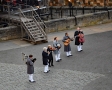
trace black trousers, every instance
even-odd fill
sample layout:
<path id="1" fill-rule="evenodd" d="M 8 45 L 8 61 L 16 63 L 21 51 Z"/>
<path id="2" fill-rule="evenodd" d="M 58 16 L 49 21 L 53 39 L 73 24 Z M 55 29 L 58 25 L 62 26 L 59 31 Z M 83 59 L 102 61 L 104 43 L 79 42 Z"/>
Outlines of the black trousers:
<path id="1" fill-rule="evenodd" d="M 52 66 L 53 64 L 53 59 L 49 59 L 49 66 Z"/>
<path id="2" fill-rule="evenodd" d="M 0 11 L 3 12 L 3 6 L 0 6 Z"/>

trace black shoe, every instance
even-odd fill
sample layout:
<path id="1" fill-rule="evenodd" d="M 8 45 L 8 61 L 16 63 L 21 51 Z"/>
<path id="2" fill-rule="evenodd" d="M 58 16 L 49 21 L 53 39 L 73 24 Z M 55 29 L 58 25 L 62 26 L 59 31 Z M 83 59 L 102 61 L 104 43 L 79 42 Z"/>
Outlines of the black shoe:
<path id="1" fill-rule="evenodd" d="M 49 67 L 51 67 L 50 64 Z"/>
<path id="2" fill-rule="evenodd" d="M 49 72 L 51 70 L 46 71 Z"/>
<path id="3" fill-rule="evenodd" d="M 68 55 L 67 57 L 69 57 Z"/>
<path id="4" fill-rule="evenodd" d="M 33 81 L 30 83 L 35 83 L 37 81 Z"/>
<path id="5" fill-rule="evenodd" d="M 50 66 L 55 66 L 53 65 L 52 65 Z"/>
<path id="6" fill-rule="evenodd" d="M 68 56 L 72 56 L 74 55 L 70 55 Z"/>
<path id="7" fill-rule="evenodd" d="M 28 81 L 31 82 L 31 80 Z"/>
<path id="8" fill-rule="evenodd" d="M 37 81 L 33 81 L 29 80 L 29 82 L 33 83 Z"/>
<path id="9" fill-rule="evenodd" d="M 56 62 L 60 62 L 58 61 L 60 60 L 56 61 Z"/>

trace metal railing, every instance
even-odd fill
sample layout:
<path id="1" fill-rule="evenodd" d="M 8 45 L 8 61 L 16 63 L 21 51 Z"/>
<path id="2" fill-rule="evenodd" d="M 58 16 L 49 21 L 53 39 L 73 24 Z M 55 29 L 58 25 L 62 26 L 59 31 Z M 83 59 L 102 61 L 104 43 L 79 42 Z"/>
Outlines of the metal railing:
<path id="1" fill-rule="evenodd" d="M 45 36 L 46 36 L 47 36 L 45 32 L 45 30 L 47 27 L 44 22 L 37 13 L 34 8 L 34 7 L 31 6 L 32 11 L 32 15 L 33 19 L 36 23 Z M 46 37 L 46 38 L 47 38 L 48 37 Z"/>
<path id="2" fill-rule="evenodd" d="M 37 13 L 37 12 L 35 11 L 39 9 L 35 7 L 35 8 L 31 6 L 27 5 L 22 6 L 24 5 L 21 4 L 19 4 L 15 7 L 12 7 L 9 3 L 6 5 L 2 5 L 3 7 L 3 9 L 5 8 L 7 10 L 3 10 L 6 14 L 7 14 L 8 18 L 8 22 L 6 23 L 9 23 L 13 21 L 15 19 L 18 19 L 19 23 L 21 27 L 21 30 L 23 26 L 25 30 L 26 29 L 27 29 L 23 24 L 22 26 L 22 22 L 19 21 L 23 21 L 22 20 L 23 17 L 28 23 L 30 18 L 31 19 L 35 21 L 38 26 L 38 29 L 41 30 L 44 35 L 44 37 L 45 35 L 47 39 L 47 36 L 45 32 L 45 28 L 47 28 L 43 20 L 41 20 L 41 19 Z M 33 37 L 30 35 L 30 39 L 32 39 L 33 41 Z M 30 34 L 30 33 L 26 30 L 26 32 Z M 11 19 L 12 17 L 13 19 Z"/>
<path id="3" fill-rule="evenodd" d="M 50 16 L 52 17 L 48 17 L 48 21 L 50 19 L 56 19 L 68 17 L 73 17 L 75 14 L 75 16 L 80 15 L 92 13 L 100 12 L 105 11 L 112 10 L 112 7 L 97 7 L 99 6 L 91 7 L 83 7 L 71 6 L 73 7 L 65 6 L 51 6 L 53 7 L 38 8 L 35 9 L 33 6 L 34 9 L 32 10 L 35 10 L 37 14 L 41 17 L 42 15 L 42 17 L 46 16 Z M 15 7 L 13 7 L 8 4 L 7 5 L 7 9 L 5 4 L 4 6 L 3 4 L 4 10 L 5 11 L 6 9 L 9 15 L 12 14 L 16 13 L 18 8 L 23 9 L 21 10 L 25 13 L 26 11 L 27 17 L 30 11 L 26 9 L 31 8 L 29 5 L 17 4 L 17 6 Z M 49 14 L 46 14 L 47 13 Z"/>
<path id="4" fill-rule="evenodd" d="M 112 7 L 96 7 L 98 6 L 92 7 L 79 7 L 71 6 L 73 7 L 65 6 L 59 6 L 61 7 L 57 6 L 52 6 L 54 7 L 50 7 L 50 11 L 52 19 L 54 19 L 66 17 L 73 17 L 75 14 L 75 16 L 80 15 L 92 13 L 100 12 L 105 11 L 112 10 Z"/>
<path id="5" fill-rule="evenodd" d="M 46 29 L 47 27 L 44 22 L 40 17 L 36 11 L 35 11 L 34 7 L 31 6 L 32 11 L 33 15 L 36 19 L 38 23 L 43 24 L 43 25 Z"/>
<path id="6" fill-rule="evenodd" d="M 46 38 L 47 38 L 47 36 L 44 29 L 47 28 L 44 22 L 44 21 L 41 20 L 41 19 L 35 10 L 35 8 L 34 8 L 31 6 L 28 8 L 29 12 L 26 11 L 26 12 L 23 11 L 19 8 L 20 13 L 17 13 L 21 16 L 19 17 L 23 17 L 28 21 L 29 21 L 28 18 L 29 18 L 33 19 L 36 24 L 37 25 L 39 30 L 43 33 Z M 26 29 L 26 31 L 27 31 L 27 30 Z M 31 37 L 31 36 L 30 35 L 30 37 Z"/>

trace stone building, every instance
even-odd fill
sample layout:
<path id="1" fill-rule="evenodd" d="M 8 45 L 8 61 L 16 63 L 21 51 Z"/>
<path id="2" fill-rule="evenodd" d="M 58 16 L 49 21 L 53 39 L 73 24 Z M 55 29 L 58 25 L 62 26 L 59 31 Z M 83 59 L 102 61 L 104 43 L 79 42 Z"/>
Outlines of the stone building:
<path id="1" fill-rule="evenodd" d="M 50 7 L 51 6 L 63 6 L 63 5 L 67 6 L 69 3 L 70 2 L 71 2 L 73 6 L 83 6 L 81 7 L 86 6 L 112 6 L 112 0 L 50 0 L 48 2 Z"/>

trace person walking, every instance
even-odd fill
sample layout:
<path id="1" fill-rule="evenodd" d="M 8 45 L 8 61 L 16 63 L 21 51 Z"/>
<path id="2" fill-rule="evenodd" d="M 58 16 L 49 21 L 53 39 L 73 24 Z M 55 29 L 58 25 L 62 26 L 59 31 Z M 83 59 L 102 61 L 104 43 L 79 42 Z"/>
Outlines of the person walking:
<path id="1" fill-rule="evenodd" d="M 82 46 L 85 41 L 84 39 L 84 35 L 83 30 L 82 32 L 80 27 L 77 27 L 77 31 L 75 31 L 74 35 L 75 41 L 75 45 L 77 45 L 77 49 L 79 52 L 83 51 Z"/>
<path id="2" fill-rule="evenodd" d="M 34 83 L 36 81 L 33 79 L 34 69 L 34 62 L 32 61 L 33 59 L 33 55 L 29 55 L 29 58 L 27 58 L 27 63 L 26 61 L 27 67 L 27 74 L 29 74 L 29 82 Z"/>
<path id="3" fill-rule="evenodd" d="M 66 55 L 67 57 L 72 56 L 71 51 L 70 41 L 73 41 L 73 38 L 70 38 L 68 34 L 69 33 L 65 33 L 65 37 L 64 35 L 62 42 L 64 43 L 64 52 L 66 52 Z"/>
<path id="4" fill-rule="evenodd" d="M 58 62 L 63 59 L 60 58 L 60 51 L 61 45 L 58 41 L 58 39 L 59 38 L 55 37 L 53 43 L 54 51 L 53 51 L 55 55 L 55 59 L 57 63 Z"/>
<path id="5" fill-rule="evenodd" d="M 43 48 L 42 57 L 43 61 L 43 65 L 45 65 L 44 69 L 44 73 L 48 73 L 50 71 L 48 67 L 48 59 L 50 52 L 47 51 L 47 47 L 45 47 Z"/>
<path id="6" fill-rule="evenodd" d="M 50 53 L 48 57 L 49 61 L 49 67 L 54 66 L 53 63 L 53 57 L 52 53 L 53 49 L 51 45 L 48 45 L 47 51 Z"/>

